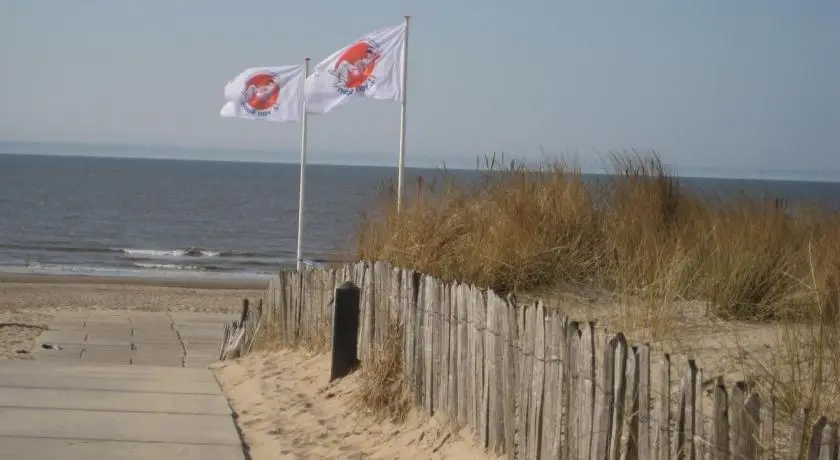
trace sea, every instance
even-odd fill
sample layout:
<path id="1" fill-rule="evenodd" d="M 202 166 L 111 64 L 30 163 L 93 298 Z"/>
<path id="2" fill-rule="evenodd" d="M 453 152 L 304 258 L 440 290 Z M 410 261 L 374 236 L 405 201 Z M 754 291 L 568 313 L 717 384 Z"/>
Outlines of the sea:
<path id="1" fill-rule="evenodd" d="M 296 264 L 299 164 L 176 160 L 23 154 L 0 151 L 0 272 L 49 275 L 229 277 L 263 278 Z M 357 225 L 362 214 L 376 207 L 383 187 L 396 182 L 396 167 L 307 165 L 303 258 L 313 264 L 352 258 Z M 760 180 L 681 178 L 682 186 L 712 194 L 744 193 L 748 195 L 783 198 L 790 203 L 814 203 L 840 210 L 840 183 L 779 180 Z M 409 190 L 419 177 L 428 182 L 442 179 L 440 170 L 407 168 L 406 175 Z M 480 178 L 476 170 L 449 170 L 448 175 L 458 181 L 470 182 Z"/>

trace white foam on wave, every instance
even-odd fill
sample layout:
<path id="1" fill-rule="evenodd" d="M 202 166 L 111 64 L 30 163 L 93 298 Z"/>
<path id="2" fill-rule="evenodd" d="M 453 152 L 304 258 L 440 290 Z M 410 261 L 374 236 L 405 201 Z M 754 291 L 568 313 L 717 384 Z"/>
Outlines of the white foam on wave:
<path id="1" fill-rule="evenodd" d="M 205 271 L 207 268 L 197 265 L 166 264 L 144 263 L 134 263 L 133 265 L 140 268 L 152 269 L 161 270 L 176 270 L 199 271 Z"/>
<path id="2" fill-rule="evenodd" d="M 185 255 L 187 251 L 185 250 L 163 250 L 141 249 L 137 249 L 125 248 L 121 250 L 125 253 L 131 255 L 160 257 L 167 256 L 174 256 L 176 257 Z"/>
<path id="3" fill-rule="evenodd" d="M 176 249 L 168 250 L 121 248 L 121 251 L 128 255 L 148 257 L 180 257 L 189 256 L 216 257 L 221 255 L 221 251 L 216 251 L 197 249 Z"/>

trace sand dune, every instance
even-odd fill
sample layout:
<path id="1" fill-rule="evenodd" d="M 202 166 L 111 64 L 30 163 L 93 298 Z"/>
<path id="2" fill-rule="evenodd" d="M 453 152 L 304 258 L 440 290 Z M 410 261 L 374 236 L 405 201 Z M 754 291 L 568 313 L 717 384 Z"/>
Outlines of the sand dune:
<path id="1" fill-rule="evenodd" d="M 219 363 L 212 366 L 238 416 L 237 422 L 242 428 L 253 460 L 315 458 L 356 459 L 360 458 L 383 459 L 495 459 L 475 445 L 470 432 L 457 430 L 449 424 L 436 418 L 429 420 L 417 414 L 411 414 L 405 423 L 399 424 L 378 420 L 361 412 L 354 404 L 358 383 L 356 374 L 328 385 L 329 359 L 325 354 L 312 356 L 296 351 L 285 350 L 274 352 L 259 352 L 238 360 Z"/>

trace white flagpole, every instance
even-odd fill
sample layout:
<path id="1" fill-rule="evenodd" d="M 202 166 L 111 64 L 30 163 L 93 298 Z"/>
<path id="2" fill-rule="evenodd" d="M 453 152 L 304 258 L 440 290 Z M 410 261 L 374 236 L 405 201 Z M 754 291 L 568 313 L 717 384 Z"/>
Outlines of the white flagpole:
<path id="1" fill-rule="evenodd" d="M 402 96 L 400 118 L 400 132 L 399 149 L 398 172 L 397 212 L 401 211 L 403 195 L 404 170 L 405 152 L 405 134 L 406 112 L 407 90 L 408 64 L 408 40 L 410 16 L 406 15 L 404 18 L 406 26 L 404 43 L 402 51 Z"/>
<path id="2" fill-rule="evenodd" d="M 303 104 L 304 105 L 301 123 L 301 148 L 300 155 L 299 202 L 298 225 L 297 248 L 297 258 L 296 267 L 299 272 L 302 268 L 302 242 L 304 217 L 305 193 L 305 173 L 306 161 L 307 139 L 307 111 L 305 98 Z M 304 81 L 309 75 L 309 63 L 310 59 L 308 57 L 304 59 Z"/>

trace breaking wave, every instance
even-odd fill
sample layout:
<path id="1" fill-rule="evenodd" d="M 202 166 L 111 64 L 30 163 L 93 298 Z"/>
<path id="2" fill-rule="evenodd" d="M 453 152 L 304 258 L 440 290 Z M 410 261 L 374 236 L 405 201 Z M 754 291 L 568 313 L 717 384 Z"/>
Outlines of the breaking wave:
<path id="1" fill-rule="evenodd" d="M 148 257 L 217 257 L 227 255 L 234 255 L 231 253 L 225 253 L 221 251 L 216 251 L 196 248 L 161 250 L 157 249 L 143 249 L 123 248 L 119 250 L 126 254 L 135 256 Z"/>
<path id="2" fill-rule="evenodd" d="M 222 268 L 217 266 L 209 265 L 174 264 L 144 263 L 134 263 L 133 266 L 140 268 L 162 270 L 173 270 L 196 271 L 213 271 L 222 270 Z"/>

